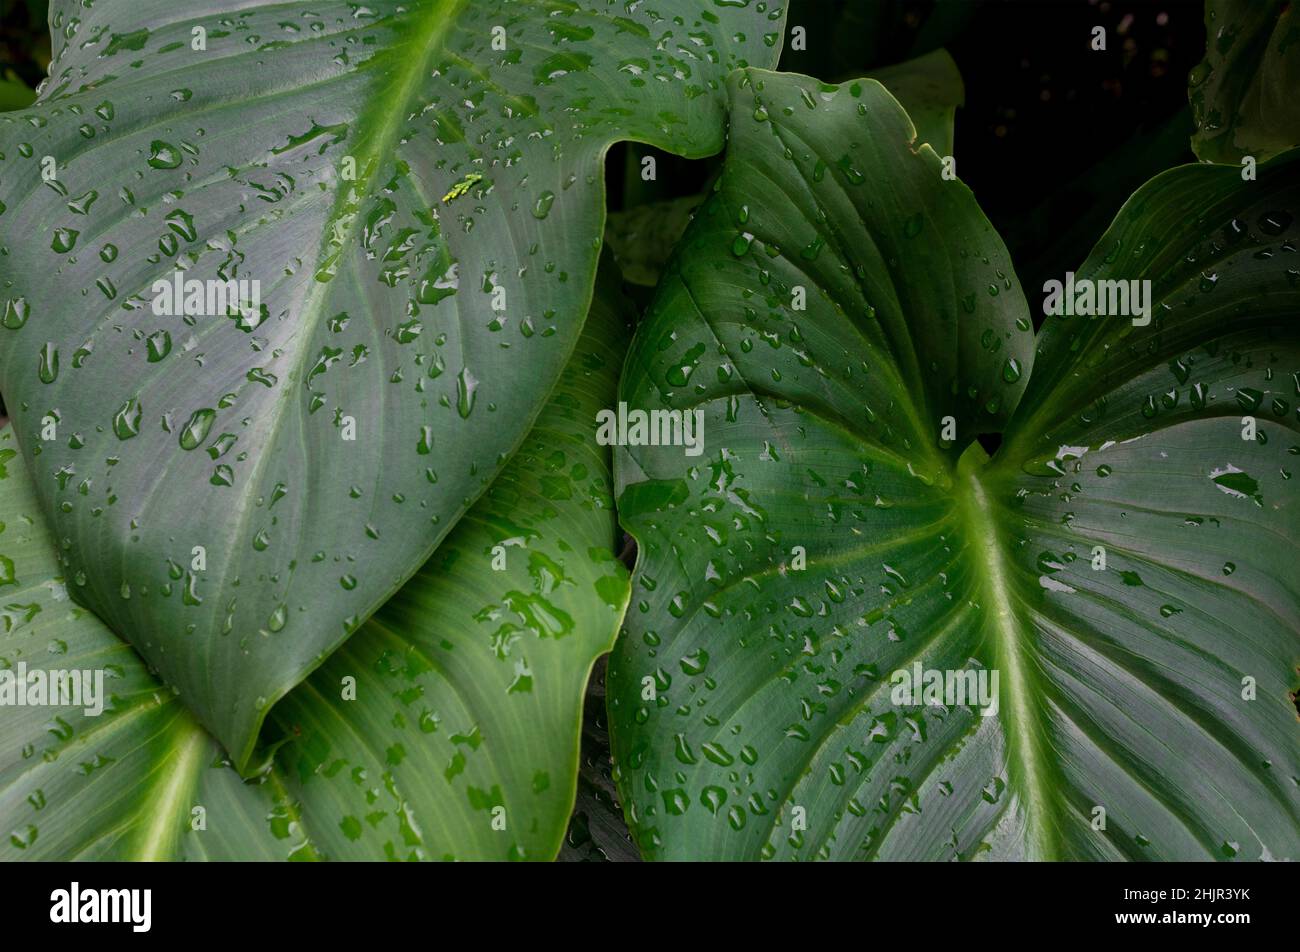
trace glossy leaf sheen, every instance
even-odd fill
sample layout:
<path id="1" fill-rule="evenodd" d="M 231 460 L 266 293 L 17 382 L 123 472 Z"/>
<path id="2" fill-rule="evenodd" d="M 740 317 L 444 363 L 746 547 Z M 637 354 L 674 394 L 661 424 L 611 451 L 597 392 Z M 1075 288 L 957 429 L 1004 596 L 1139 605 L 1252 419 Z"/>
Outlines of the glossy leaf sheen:
<path id="1" fill-rule="evenodd" d="M 632 138 L 693 157 L 722 148 L 725 73 L 741 63 L 773 61 L 780 48 L 781 4 L 685 0 L 645 4 L 431 0 L 176 6 L 171 0 L 103 0 L 89 7 L 66 0 L 52 5 L 56 58 L 37 106 L 0 117 L 0 384 L 77 597 L 132 642 L 243 766 L 266 712 L 416 569 L 517 448 L 574 346 L 591 295 L 603 221 L 602 155 L 613 140 Z M 260 280 L 261 312 L 188 318 L 155 314 L 153 284 L 180 267 L 188 278 Z M 58 169 L 54 181 L 41 179 L 45 155 Z M 197 29 L 206 30 L 206 51 L 192 49 Z M 41 436 L 45 420 L 58 423 L 54 439 Z"/>
<path id="2" fill-rule="evenodd" d="M 517 455 L 426 564 L 387 604 L 270 714 L 264 736 L 276 753 L 247 783 L 177 697 L 150 674 L 134 650 L 68 597 L 26 473 L 15 456 L 12 428 L 0 432 L 0 564 L 13 565 L 13 581 L 0 587 L 0 668 L 105 669 L 112 706 L 97 718 L 71 708 L 5 707 L 0 722 L 0 859 L 254 859 L 549 859 L 557 854 L 574 799 L 584 684 L 595 657 L 609 649 L 628 597 L 627 572 L 609 550 L 614 531 L 608 450 L 594 444 L 594 413 L 612 399 L 622 350 L 615 285 L 598 296 L 586 331 L 553 396 Z M 195 808 L 201 806 L 204 829 L 195 829 Z M 505 552 L 502 570 L 491 567 L 498 552 Z"/>
<path id="3" fill-rule="evenodd" d="M 963 185 L 942 180 L 929 150 L 912 151 L 909 125 L 897 105 L 872 82 L 831 89 L 755 70 L 733 87 L 735 123 L 719 192 L 698 214 L 634 342 L 620 390 L 630 406 L 703 408 L 705 454 L 690 460 L 679 447 L 632 447 L 615 454 L 620 518 L 641 546 L 629 617 L 609 667 L 611 736 L 621 792 L 643 853 L 652 858 L 1045 859 L 1294 858 L 1300 836 L 1294 669 L 1300 657 L 1300 510 L 1296 488 L 1298 373 L 1300 155 L 1278 159 L 1249 184 L 1233 168 L 1183 167 L 1156 178 L 1131 199 L 1078 276 L 1153 280 L 1155 317 L 1145 329 L 1122 317 L 1050 318 L 1031 362 L 1025 303 L 996 238 Z M 967 413 L 949 450 L 927 424 L 945 409 L 947 375 L 916 372 L 944 355 L 977 390 L 958 389 L 973 410 L 998 397 L 1003 411 L 1018 403 L 993 462 L 973 438 L 987 421 Z M 964 702 L 915 706 L 893 695 L 895 671 L 998 672 L 997 713 Z M 808 283 L 808 313 L 790 310 L 790 285 Z M 1257 418 L 1257 440 L 1242 441 L 1242 414 Z"/>

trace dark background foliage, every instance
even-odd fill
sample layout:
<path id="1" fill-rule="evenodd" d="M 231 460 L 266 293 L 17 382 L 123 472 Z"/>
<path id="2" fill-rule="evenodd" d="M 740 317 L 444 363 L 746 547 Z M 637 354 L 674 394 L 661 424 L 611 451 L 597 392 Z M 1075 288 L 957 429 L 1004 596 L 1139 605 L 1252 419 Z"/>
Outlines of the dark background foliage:
<path id="1" fill-rule="evenodd" d="M 965 107 L 957 111 L 955 142 L 957 170 L 1009 247 L 1031 306 L 1042 297 L 1033 290 L 1081 263 L 1125 200 L 1143 182 L 1171 166 L 1194 160 L 1189 147 L 1192 123 L 1187 101 L 1187 74 L 1205 52 L 1203 5 L 1199 0 L 1124 2 L 1105 0 L 791 0 L 788 25 L 806 29 L 806 51 L 785 50 L 780 67 L 837 82 L 944 47 L 953 55 L 966 85 Z M 636 860 L 616 799 L 608 755 L 602 662 L 594 673 L 587 699 L 578 800 L 562 860 Z M 22 108 L 45 73 L 50 55 L 45 0 L 0 0 L 0 110 Z M 652 202 L 696 195 L 708 186 L 721 159 L 694 162 L 656 153 L 657 180 L 643 183 L 639 174 L 643 146 L 623 145 L 611 150 L 607 172 L 612 213 Z M 1094 52 L 1090 46 L 1094 26 L 1106 27 L 1107 50 Z"/>
<path id="2" fill-rule="evenodd" d="M 0 111 L 24 107 L 33 96 L 29 91 L 25 96 L 21 90 L 33 90 L 45 75 L 50 60 L 50 41 L 46 22 L 47 0 L 0 0 L 0 84 Z"/>

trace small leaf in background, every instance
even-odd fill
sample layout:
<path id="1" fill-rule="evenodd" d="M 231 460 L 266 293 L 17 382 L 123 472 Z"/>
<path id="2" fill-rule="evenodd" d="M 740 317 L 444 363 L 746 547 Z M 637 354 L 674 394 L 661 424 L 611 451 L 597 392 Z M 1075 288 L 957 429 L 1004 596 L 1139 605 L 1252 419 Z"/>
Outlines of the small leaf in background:
<path id="1" fill-rule="evenodd" d="M 869 76 L 882 84 L 903 106 L 917 131 L 917 144 L 928 144 L 940 156 L 952 156 L 954 148 L 954 122 L 956 109 L 963 103 L 964 93 L 962 79 L 951 56 L 945 50 L 937 50 L 916 59 L 873 71 Z"/>
<path id="2" fill-rule="evenodd" d="M 619 265 L 625 280 L 638 286 L 651 287 L 656 285 L 677 243 L 696 210 L 705 199 L 704 194 L 642 205 L 609 215 L 606 225 L 605 240 Z"/>
<path id="3" fill-rule="evenodd" d="M 1189 75 L 1189 96 L 1196 125 L 1191 147 L 1202 161 L 1237 164 L 1247 155 L 1259 163 L 1300 143 L 1300 98 L 1295 94 L 1300 87 L 1300 14 L 1289 0 L 1205 0 L 1207 47 L 1204 60 Z"/>
<path id="4" fill-rule="evenodd" d="M 732 84 L 735 120 L 719 188 L 690 225 L 633 343 L 620 392 L 629 406 L 703 412 L 703 454 L 688 458 L 680 446 L 630 446 L 616 452 L 619 517 L 640 547 L 630 611 L 609 666 L 610 729 L 616 774 L 638 842 L 646 858 L 1012 859 L 1294 859 L 1300 828 L 1294 686 L 1300 651 L 1300 581 L 1287 569 L 1300 555 L 1300 503 L 1296 487 L 1300 282 L 1295 281 L 1300 152 L 1277 159 L 1247 184 L 1236 169 L 1189 166 L 1166 172 L 1138 191 L 1077 274 L 1079 281 L 1139 281 L 1131 307 L 1115 316 L 1051 318 L 1033 355 L 1026 304 L 998 238 L 961 182 L 943 180 L 932 150 L 911 151 L 909 124 L 893 99 L 870 80 L 830 88 L 802 78 L 750 70 Z"/>
<path id="5" fill-rule="evenodd" d="M 29 107 L 36 99 L 35 92 L 20 80 L 10 75 L 0 78 L 0 112 L 4 112 Z"/>
<path id="6" fill-rule="evenodd" d="M 0 429 L 0 676 L 26 671 L 101 671 L 109 705 L 98 717 L 72 707 L 5 707 L 0 727 L 0 859 L 552 859 L 559 850 L 574 798 L 584 686 L 595 658 L 610 648 L 628 597 L 627 572 L 610 551 L 615 535 L 609 450 L 594 443 L 596 412 L 613 399 L 626 331 L 615 275 L 603 272 L 592 313 L 573 357 L 523 447 L 436 553 L 375 616 L 273 710 L 263 735 L 271 755 L 243 782 L 217 743 L 128 646 L 70 598 L 10 428 Z"/>
<path id="7" fill-rule="evenodd" d="M 53 5 L 56 50 L 41 100 L 29 111 L 0 114 L 0 288 L 0 386 L 76 598 L 134 644 L 244 768 L 267 712 L 418 568 L 519 446 L 573 349 L 591 296 L 604 212 L 603 154 L 613 141 L 631 138 L 692 157 L 719 151 L 724 136 L 725 76 L 734 65 L 773 63 L 780 52 L 783 4 L 701 6 L 693 0 L 665 0 L 652 8 L 445 0 L 398 4 L 221 2 L 178 20 L 172 0 L 104 0 L 90 8 L 68 0 Z"/>

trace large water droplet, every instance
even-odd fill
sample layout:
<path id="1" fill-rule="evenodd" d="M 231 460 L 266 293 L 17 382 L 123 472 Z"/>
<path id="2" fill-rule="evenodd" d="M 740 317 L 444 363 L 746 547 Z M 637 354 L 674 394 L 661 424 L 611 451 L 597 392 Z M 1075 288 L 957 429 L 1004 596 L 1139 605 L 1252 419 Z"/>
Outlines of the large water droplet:
<path id="1" fill-rule="evenodd" d="M 181 432 L 179 438 L 181 448 L 188 451 L 198 447 L 206 437 L 216 416 L 215 411 L 209 408 L 202 408 L 194 412 Z"/>
<path id="2" fill-rule="evenodd" d="M 53 383 L 58 376 L 59 368 L 59 355 L 57 347 L 52 342 L 47 342 L 40 350 L 38 375 L 42 383 L 49 384 Z"/>
<path id="3" fill-rule="evenodd" d="M 169 143 L 159 140 L 153 140 L 150 145 L 150 154 L 147 161 L 150 167 L 163 170 L 174 169 L 180 166 L 182 159 L 179 149 Z"/>
<path id="4" fill-rule="evenodd" d="M 459 415 L 463 418 L 468 418 L 472 412 L 475 404 L 478 381 L 468 368 L 463 368 L 457 377 L 457 407 Z"/>

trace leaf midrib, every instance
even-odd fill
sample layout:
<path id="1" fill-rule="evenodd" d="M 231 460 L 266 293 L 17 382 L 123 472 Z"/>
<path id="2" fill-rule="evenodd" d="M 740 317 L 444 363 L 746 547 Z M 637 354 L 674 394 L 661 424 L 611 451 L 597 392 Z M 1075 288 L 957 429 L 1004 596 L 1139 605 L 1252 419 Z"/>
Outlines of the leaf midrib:
<path id="1" fill-rule="evenodd" d="M 180 823 L 189 813 L 187 803 L 196 785 L 200 763 L 200 755 L 207 742 L 208 735 L 200 726 L 186 715 L 182 715 L 179 726 L 179 737 L 169 756 L 159 757 L 157 761 L 163 772 L 151 798 L 156 802 L 156 808 L 148 812 L 149 819 L 133 857 L 140 861 L 163 861 L 172 859 Z"/>
<path id="2" fill-rule="evenodd" d="M 391 153 L 413 97 L 435 56 L 441 53 L 447 38 L 467 0 L 437 0 L 424 13 L 424 22 L 407 43 L 394 48 L 392 54 L 403 54 L 414 46 L 422 54 L 405 59 L 405 66 L 388 82 L 377 87 L 370 103 L 379 105 L 380 120 L 374 130 L 361 133 L 362 148 L 353 157 L 364 177 L 353 191 L 340 184 L 333 211 L 325 224 L 312 275 L 329 255 L 332 246 L 338 246 L 341 255 L 351 246 L 361 215 L 356 211 L 347 216 L 348 205 L 358 206 L 371 196 L 379 163 Z M 299 309 L 299 325 L 305 327 L 304 344 L 298 351 L 272 414 L 272 422 L 264 447 L 246 484 L 256 488 L 274 448 L 283 420 L 290 415 L 291 404 L 312 351 L 305 343 L 328 311 L 324 306 L 330 281 L 314 280 Z M 231 751 L 237 771 L 245 771 L 266 714 L 293 686 L 304 680 L 311 670 L 298 673 L 290 684 L 276 686 L 240 751 Z M 231 538 L 243 538 L 254 507 L 244 505 Z M 392 592 L 386 592 L 362 614 L 367 616 Z M 236 562 L 229 561 L 220 584 L 224 588 L 229 570 Z M 341 219 L 345 219 L 342 231 L 334 232 Z M 383 94 L 397 86 L 395 95 Z"/>
<path id="3" fill-rule="evenodd" d="M 983 634 L 994 670 L 999 670 L 1005 682 L 1000 686 L 999 715 L 1006 736 L 1008 781 L 1022 801 L 1026 818 L 1027 858 L 1051 860 L 1062 856 L 1058 841 L 1059 826 L 1052 807 L 1055 802 L 1049 788 L 1050 756 L 1041 728 L 1045 712 L 1034 701 L 1042 692 L 1034 685 L 1028 647 L 1011 600 L 1012 587 L 1005 552 L 998 528 L 998 510 L 979 476 L 990 459 L 979 443 L 973 443 L 959 460 L 955 496 L 972 538 L 983 540 L 982 551 L 973 555 L 972 573 L 983 602 L 985 620 Z"/>

